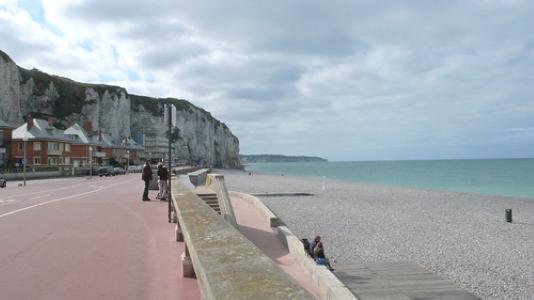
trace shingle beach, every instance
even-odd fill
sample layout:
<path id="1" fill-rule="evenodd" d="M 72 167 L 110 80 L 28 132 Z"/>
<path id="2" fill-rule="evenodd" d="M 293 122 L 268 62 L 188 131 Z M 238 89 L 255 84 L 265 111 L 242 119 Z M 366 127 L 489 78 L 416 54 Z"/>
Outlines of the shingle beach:
<path id="1" fill-rule="evenodd" d="M 413 261 L 442 277 L 456 282 L 458 286 L 484 299 L 534 299 L 534 199 L 525 199 L 485 196 L 463 193 L 441 192 L 375 185 L 328 181 L 326 190 L 322 189 L 322 178 L 299 178 L 256 174 L 240 171 L 216 170 L 224 175 L 228 190 L 250 193 L 303 192 L 316 194 L 312 196 L 259 197 L 300 238 L 321 235 L 325 243 L 327 255 L 335 258 L 337 264 L 348 262 L 359 262 L 363 263 L 397 261 Z M 505 209 L 512 209 L 514 223 L 505 223 Z"/>

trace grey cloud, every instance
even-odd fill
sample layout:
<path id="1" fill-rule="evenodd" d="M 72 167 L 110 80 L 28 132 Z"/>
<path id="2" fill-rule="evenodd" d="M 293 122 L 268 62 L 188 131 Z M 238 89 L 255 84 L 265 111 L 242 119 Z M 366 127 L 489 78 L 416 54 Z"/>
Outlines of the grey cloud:
<path id="1" fill-rule="evenodd" d="M 88 22 L 137 22 L 142 23 L 147 20 L 158 19 L 162 17 L 171 15 L 173 11 L 179 8 L 170 0 L 161 0 L 154 2 L 135 0 L 118 0 L 114 1 L 102 0 L 91 0 L 69 3 L 64 9 L 63 14 L 75 18 L 81 18 Z"/>
<path id="2" fill-rule="evenodd" d="M 237 1 L 160 1 L 155 4 L 147 1 L 110 1 L 96 0 L 66 6 L 65 16 L 89 26 L 100 23 L 116 24 L 113 43 L 125 46 L 118 51 L 136 62 L 137 71 L 156 75 L 178 85 L 205 103 L 205 109 L 216 112 L 240 138 L 244 152 L 300 152 L 311 155 L 318 154 L 340 159 L 420 158 L 433 157 L 490 156 L 503 154 L 518 155 L 523 152 L 514 150 L 518 145 L 531 150 L 533 141 L 518 132 L 503 134 L 509 128 L 532 128 L 534 65 L 534 34 L 528 29 L 534 27 L 534 6 L 529 2 L 474 1 L 419 1 L 411 2 L 373 1 L 290 1 L 276 0 L 265 2 Z"/>
<path id="3" fill-rule="evenodd" d="M 163 43 L 154 47 L 145 48 L 137 55 L 140 66 L 150 69 L 154 69 L 167 70 L 174 65 L 189 59 L 206 54 L 209 50 L 204 47 L 203 45 L 191 43 L 178 43 Z"/>

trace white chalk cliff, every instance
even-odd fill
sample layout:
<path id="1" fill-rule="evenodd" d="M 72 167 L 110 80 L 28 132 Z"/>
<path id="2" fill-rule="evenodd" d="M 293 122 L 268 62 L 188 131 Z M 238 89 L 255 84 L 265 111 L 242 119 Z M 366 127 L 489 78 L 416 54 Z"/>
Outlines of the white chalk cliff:
<path id="1" fill-rule="evenodd" d="M 81 83 L 57 76 L 52 76 L 38 70 L 28 70 L 18 67 L 4 52 L 0 51 L 0 119 L 13 126 L 20 126 L 24 121 L 23 117 L 29 113 L 41 113 L 55 116 L 60 124 L 67 127 L 74 123 L 83 124 L 87 121 L 91 122 L 95 130 L 99 130 L 117 140 L 144 135 L 166 139 L 167 127 L 163 119 L 164 103 L 173 103 L 177 108 L 177 125 L 179 135 L 173 146 L 178 159 L 200 161 L 219 167 L 239 167 L 239 142 L 226 125 L 212 117 L 210 113 L 184 100 L 172 99 L 161 99 L 132 95 L 123 88 L 115 86 L 88 84 Z"/>

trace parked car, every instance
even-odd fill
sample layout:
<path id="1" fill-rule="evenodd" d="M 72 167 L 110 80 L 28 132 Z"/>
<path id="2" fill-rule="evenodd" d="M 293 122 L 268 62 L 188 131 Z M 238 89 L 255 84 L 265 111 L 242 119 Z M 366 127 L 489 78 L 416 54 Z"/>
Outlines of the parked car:
<path id="1" fill-rule="evenodd" d="M 122 167 L 117 167 L 113 168 L 113 171 L 114 175 L 125 175 L 126 172 L 125 171 Z"/>
<path id="2" fill-rule="evenodd" d="M 108 166 L 103 166 L 98 169 L 96 174 L 101 177 L 104 176 L 115 176 L 115 174 L 113 168 L 114 167 Z"/>
<path id="3" fill-rule="evenodd" d="M 7 181 L 4 177 L 0 175 L 0 188 L 5 188 L 7 183 Z"/>
<path id="4" fill-rule="evenodd" d="M 139 166 L 135 165 L 131 165 L 129 166 L 128 167 L 128 172 L 131 173 L 135 173 L 140 172 L 140 170 Z"/>

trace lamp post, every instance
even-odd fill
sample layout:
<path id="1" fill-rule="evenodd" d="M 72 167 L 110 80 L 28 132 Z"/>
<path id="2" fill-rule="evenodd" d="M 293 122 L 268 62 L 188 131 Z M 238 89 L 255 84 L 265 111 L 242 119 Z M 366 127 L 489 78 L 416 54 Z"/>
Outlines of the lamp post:
<path id="1" fill-rule="evenodd" d="M 89 149 L 89 158 L 90 170 L 89 169 L 90 173 L 89 171 L 90 175 L 90 179 L 92 179 L 92 150 L 93 150 L 92 146 L 89 146 L 88 151 Z"/>
<path id="2" fill-rule="evenodd" d="M 28 137 L 25 136 L 22 138 L 23 142 L 23 158 L 22 162 L 23 166 L 23 181 L 24 181 L 23 185 L 26 186 L 26 163 L 27 165 L 26 156 L 26 142 L 28 141 Z"/>
<path id="3" fill-rule="evenodd" d="M 127 175 L 129 167 L 129 162 L 130 150 L 125 151 L 127 152 L 127 163 L 125 172 Z"/>

